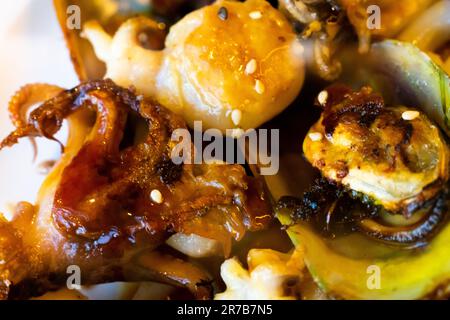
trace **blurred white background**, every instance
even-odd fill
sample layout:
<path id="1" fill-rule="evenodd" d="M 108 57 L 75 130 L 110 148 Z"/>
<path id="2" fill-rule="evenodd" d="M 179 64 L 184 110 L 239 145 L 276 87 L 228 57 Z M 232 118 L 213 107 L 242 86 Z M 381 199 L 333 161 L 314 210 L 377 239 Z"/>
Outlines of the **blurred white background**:
<path id="1" fill-rule="evenodd" d="M 8 135 L 13 129 L 7 111 L 9 99 L 20 87 L 28 83 L 41 82 L 55 84 L 62 87 L 69 88 L 79 83 L 71 63 L 68 51 L 53 8 L 53 0 L 15 0 L 13 1 L 2 1 L 2 10 L 0 10 L 0 39 L 1 43 L 0 58 L 0 140 Z M 38 158 L 33 162 L 33 152 L 30 142 L 24 138 L 20 143 L 12 148 L 3 149 L 0 153 L 0 212 L 10 217 L 14 204 L 20 201 L 28 201 L 34 203 L 38 190 L 45 176 L 38 173 L 37 167 L 42 161 L 58 159 L 60 151 L 58 144 L 38 138 Z M 156 299 L 165 297 L 172 288 L 168 286 L 154 283 L 114 283 L 82 288 L 81 293 L 91 299 Z M 54 293 L 48 293 L 42 299 L 79 299 L 77 292 L 64 289 Z"/>
<path id="2" fill-rule="evenodd" d="M 16 0 L 12 1 L 2 1 L 2 10 L 0 10 L 0 39 L 1 43 L 0 58 L 0 139 L 4 137 L 13 129 L 7 113 L 8 101 L 15 91 L 27 83 L 40 82 L 55 84 L 68 88 L 76 85 L 78 81 L 70 61 L 69 55 L 53 9 L 53 2 L 49 0 Z M 39 151 L 37 160 L 33 163 L 31 143 L 24 138 L 20 143 L 12 148 L 3 149 L 0 153 L 0 211 L 8 215 L 13 204 L 22 200 L 33 202 L 44 176 L 38 173 L 37 166 L 41 161 L 58 158 L 59 148 L 57 144 L 39 139 Z"/>

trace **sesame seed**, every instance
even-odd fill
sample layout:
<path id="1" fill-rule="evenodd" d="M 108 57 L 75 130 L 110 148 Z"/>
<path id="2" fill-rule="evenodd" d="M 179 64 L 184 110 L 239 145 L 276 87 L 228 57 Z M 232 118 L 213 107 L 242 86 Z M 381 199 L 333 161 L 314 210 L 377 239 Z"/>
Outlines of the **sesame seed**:
<path id="1" fill-rule="evenodd" d="M 258 79 L 257 81 L 256 79 L 255 86 L 255 91 L 259 94 L 263 94 L 265 90 L 265 86 L 264 86 L 263 82 Z"/>
<path id="2" fill-rule="evenodd" d="M 257 63 L 255 59 L 251 59 L 247 64 L 245 69 L 245 73 L 248 75 L 250 75 L 254 73 L 256 71 L 257 67 Z"/>
<path id="3" fill-rule="evenodd" d="M 249 13 L 250 18 L 256 20 L 256 19 L 260 19 L 262 17 L 262 13 L 259 11 L 253 11 Z"/>
<path id="4" fill-rule="evenodd" d="M 411 110 L 409 110 L 402 113 L 402 119 L 407 120 L 413 120 L 419 116 L 421 114 L 417 111 Z"/>
<path id="5" fill-rule="evenodd" d="M 308 134 L 308 137 L 313 141 L 321 141 L 323 137 L 323 135 L 319 132 L 312 132 Z"/>
<path id="6" fill-rule="evenodd" d="M 240 122 L 242 117 L 242 114 L 241 110 L 235 109 L 231 112 L 231 119 L 235 126 L 239 125 Z"/>
<path id="7" fill-rule="evenodd" d="M 161 204 L 163 201 L 163 197 L 160 191 L 156 189 L 155 189 L 151 191 L 150 196 L 151 200 L 156 203 L 159 204 Z"/>
<path id="8" fill-rule="evenodd" d="M 320 92 L 318 96 L 318 101 L 320 105 L 324 106 L 326 104 L 328 97 L 328 92 L 325 90 L 324 90 Z"/>
<path id="9" fill-rule="evenodd" d="M 227 20 L 228 16 L 228 12 L 226 8 L 224 7 L 220 7 L 218 11 L 218 17 L 222 20 L 224 21 Z"/>

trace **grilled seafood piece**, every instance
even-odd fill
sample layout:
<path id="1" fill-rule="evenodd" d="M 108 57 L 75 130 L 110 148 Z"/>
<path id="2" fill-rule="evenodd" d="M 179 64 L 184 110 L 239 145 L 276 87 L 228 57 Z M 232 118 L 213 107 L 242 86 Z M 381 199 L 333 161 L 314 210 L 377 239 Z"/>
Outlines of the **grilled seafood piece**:
<path id="1" fill-rule="evenodd" d="M 163 50 L 147 50 L 138 43 L 139 35 L 145 30 L 158 30 L 158 23 L 142 17 L 131 19 L 124 23 L 112 38 L 97 22 L 88 22 L 84 28 L 84 33 L 94 47 L 96 54 L 107 66 L 106 76 L 125 87 L 132 85 L 136 87 L 138 93 L 153 98 L 174 112 L 182 116 L 192 127 L 194 120 L 202 120 L 205 128 L 217 128 L 223 130 L 237 128 L 247 129 L 257 127 L 273 117 L 289 105 L 298 94 L 303 84 L 304 72 L 302 55 L 303 49 L 289 23 L 281 13 L 264 0 L 248 0 L 244 3 L 232 1 L 218 1 L 212 5 L 204 7 L 187 15 L 170 29 Z"/>
<path id="2" fill-rule="evenodd" d="M 340 0 L 341 4 L 346 11 L 348 19 L 354 27 L 360 41 L 360 50 L 366 52 L 369 48 L 371 37 L 378 37 L 387 38 L 392 37 L 399 33 L 408 23 L 412 21 L 429 6 L 436 0 L 418 0 L 413 2 L 405 0 L 378 0 L 374 1 L 360 0 Z M 378 27 L 368 28 L 369 16 L 377 13 L 374 8 L 378 8 L 379 13 L 382 17 Z"/>
<path id="3" fill-rule="evenodd" d="M 364 87 L 358 92 L 353 92 L 350 88 L 342 86 L 333 86 L 322 92 L 319 98 L 328 97 L 322 102 L 323 110 L 320 120 L 312 126 L 303 145 L 305 155 L 312 165 L 319 169 L 324 177 L 350 189 L 368 196 L 376 203 L 393 212 L 401 212 L 408 216 L 426 202 L 436 196 L 448 180 L 448 170 L 449 156 L 448 147 L 437 126 L 433 125 L 423 113 L 403 107 L 386 107 L 381 96 L 376 94 L 368 87 Z"/>
<path id="4" fill-rule="evenodd" d="M 157 280 L 186 287 L 198 298 L 208 298 L 211 294 L 211 277 L 200 267 L 164 253 L 160 247 L 174 233 L 191 234 L 219 242 L 225 256 L 229 255 L 232 239 L 239 240 L 247 230 L 258 230 L 265 227 L 271 219 L 271 209 L 257 180 L 246 176 L 243 167 L 236 165 L 175 165 L 171 160 L 171 153 L 177 142 L 170 140 L 174 129 L 186 128 L 182 119 L 161 106 L 135 95 L 132 91 L 116 86 L 110 79 L 83 83 L 69 91 L 50 87 L 53 98 L 45 101 L 25 119 L 28 98 L 35 102 L 38 97 L 36 91 L 29 86 L 18 92 L 11 102 L 10 109 L 17 129 L 1 143 L 0 148 L 14 145 L 19 138 L 40 136 L 53 139 L 65 119 L 69 124 L 69 137 L 61 158 L 41 187 L 36 206 L 22 204 L 12 221 L 0 220 L 0 298 L 15 298 L 37 295 L 65 284 L 67 267 L 74 264 L 81 268 L 83 285 L 119 280 L 132 281 Z M 147 125 L 141 134 L 129 131 L 127 123 L 139 120 Z"/>
<path id="5" fill-rule="evenodd" d="M 448 190 L 448 147 L 440 132 L 422 112 L 410 108 L 386 106 L 382 97 L 367 87 L 355 92 L 348 87 L 341 85 L 335 85 L 320 93 L 316 101 L 323 109 L 320 120 L 313 125 L 304 140 L 304 152 L 307 160 L 317 167 L 324 177 L 313 184 L 301 197 L 284 196 L 279 200 L 276 212 L 294 244 L 305 253 L 304 260 L 316 283 L 330 296 L 348 299 L 399 299 L 444 298 L 449 295 L 450 255 L 447 247 L 450 237 L 450 226 L 448 222 L 449 197 Z M 381 283 L 370 280 L 375 273 L 381 277 Z"/>
<path id="6" fill-rule="evenodd" d="M 105 67 L 103 63 L 97 59 L 91 45 L 87 40 L 82 38 L 82 33 L 79 27 L 74 28 L 72 24 L 83 23 L 90 20 L 96 20 L 109 32 L 114 32 L 125 21 L 129 18 L 139 15 L 147 16 L 159 21 L 166 25 L 170 25 L 176 20 L 193 10 L 207 4 L 209 0 L 199 0 L 195 1 L 183 0 L 150 0 L 146 1 L 134 0 L 53 0 L 55 11 L 67 45 L 70 52 L 70 56 L 76 73 L 80 81 L 95 80 L 103 77 L 105 73 Z M 162 29 L 160 30 L 150 30 L 149 36 L 142 42 L 145 47 L 153 49 L 160 49 L 163 44 L 166 32 Z M 78 8 L 82 15 L 76 16 L 73 14 L 78 12 Z"/>
<path id="7" fill-rule="evenodd" d="M 448 298 L 450 291 L 450 252 L 448 248 L 450 238 L 448 182 L 442 184 L 441 190 L 410 215 L 397 214 L 374 204 L 374 200 L 339 183 L 321 179 L 322 183 L 313 183 L 319 172 L 311 166 L 297 147 L 298 141 L 311 139 L 299 122 L 316 125 L 323 129 L 318 121 L 317 108 L 290 108 L 266 126 L 280 128 L 280 170 L 277 175 L 264 177 L 270 191 L 275 199 L 280 199 L 276 211 L 277 217 L 285 227 L 290 238 L 298 249 L 303 250 L 305 264 L 315 282 L 328 296 L 347 299 L 403 299 Z M 425 128 L 431 121 L 449 137 L 449 76 L 425 54 L 412 44 L 393 40 L 373 43 L 368 54 L 362 55 L 354 48 L 341 52 L 339 57 L 343 64 L 342 74 L 339 82 L 347 84 L 356 90 L 369 85 L 375 90 L 368 96 L 377 97 L 373 92 L 381 92 L 384 101 L 382 110 L 392 113 L 393 106 L 407 106 L 410 111 L 419 111 L 419 116 L 412 121 L 420 122 Z M 368 129 L 348 114 L 337 118 L 337 123 L 347 128 L 352 124 L 361 131 L 370 131 L 377 118 L 373 112 L 374 121 Z M 333 106 L 331 94 L 327 90 L 328 98 L 304 95 L 301 104 L 328 101 Z M 322 130 L 320 135 L 314 133 L 312 137 L 319 144 L 330 146 L 333 141 Z M 380 286 L 368 281 L 375 272 L 380 275 L 381 282 Z M 424 133 L 424 140 L 432 138 L 435 132 L 434 128 Z M 437 146 L 445 140 L 440 135 L 438 140 L 432 140 L 431 145 Z M 398 130 L 392 136 L 383 140 L 396 139 L 402 131 Z M 378 111 L 377 104 L 373 103 L 369 110 Z M 343 148 L 344 154 L 351 154 L 352 149 Z M 350 92 L 342 101 L 352 97 L 356 93 Z M 396 119 L 401 119 L 402 112 L 396 111 Z M 356 159 L 364 159 L 364 154 L 356 154 Z M 351 141 L 364 137 L 351 135 Z M 427 151 L 425 155 L 436 155 L 436 153 Z M 367 121 L 372 113 L 366 113 Z M 361 113 L 356 113 L 357 120 Z"/>

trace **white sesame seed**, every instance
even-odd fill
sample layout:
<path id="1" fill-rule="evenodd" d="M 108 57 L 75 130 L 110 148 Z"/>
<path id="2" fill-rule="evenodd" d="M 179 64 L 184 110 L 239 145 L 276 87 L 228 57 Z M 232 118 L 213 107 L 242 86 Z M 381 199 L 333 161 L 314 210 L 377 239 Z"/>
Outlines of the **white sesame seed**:
<path id="1" fill-rule="evenodd" d="M 253 11 L 249 13 L 250 18 L 256 20 L 256 19 L 260 19 L 262 17 L 262 13 L 259 11 Z"/>
<path id="2" fill-rule="evenodd" d="M 254 73 L 256 71 L 257 67 L 257 63 L 255 59 L 251 59 L 247 64 L 245 69 L 245 73 L 248 75 L 250 75 Z"/>
<path id="3" fill-rule="evenodd" d="M 155 189 L 151 191 L 150 196 L 151 200 L 156 203 L 159 204 L 161 204 L 163 201 L 163 197 L 160 191 L 156 189 Z"/>
<path id="4" fill-rule="evenodd" d="M 323 137 L 323 135 L 319 132 L 312 132 L 308 134 L 308 137 L 313 141 L 321 141 Z"/>
<path id="5" fill-rule="evenodd" d="M 257 79 L 255 83 L 255 91 L 259 94 L 263 94 L 265 90 L 265 86 L 264 86 L 263 82 L 258 79 Z"/>
<path id="6" fill-rule="evenodd" d="M 235 109 L 231 111 L 231 119 L 235 126 L 239 125 L 240 122 L 242 117 L 242 113 L 241 110 Z"/>
<path id="7" fill-rule="evenodd" d="M 412 120 L 416 118 L 420 115 L 419 111 L 409 110 L 402 113 L 402 118 L 405 120 Z"/>
<path id="8" fill-rule="evenodd" d="M 325 90 L 324 90 L 320 92 L 318 96 L 318 101 L 320 104 L 320 105 L 324 106 L 326 104 L 328 97 L 328 92 Z"/>

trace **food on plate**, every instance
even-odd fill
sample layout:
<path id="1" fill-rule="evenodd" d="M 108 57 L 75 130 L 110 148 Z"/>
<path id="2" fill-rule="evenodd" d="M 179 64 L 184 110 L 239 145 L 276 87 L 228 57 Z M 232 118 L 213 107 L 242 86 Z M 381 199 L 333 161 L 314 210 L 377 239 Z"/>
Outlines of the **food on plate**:
<path id="1" fill-rule="evenodd" d="M 22 137 L 44 137 L 52 140 L 65 119 L 69 125 L 69 137 L 62 156 L 41 187 L 36 205 L 21 204 L 11 222 L 2 219 L 0 226 L 0 260 L 1 298 L 16 298 L 33 296 L 64 285 L 67 266 L 76 265 L 81 267 L 83 283 L 88 284 L 122 280 L 133 281 L 157 280 L 188 288 L 197 298 L 208 298 L 212 295 L 209 274 L 199 266 L 159 250 L 170 236 L 178 233 L 198 236 L 197 241 L 217 241 L 223 256 L 229 256 L 232 240 L 241 240 L 247 230 L 258 230 L 267 226 L 271 219 L 272 210 L 266 199 L 261 185 L 256 179 L 247 176 L 243 167 L 236 165 L 208 165 L 174 164 L 171 160 L 171 152 L 176 143 L 171 140 L 171 133 L 177 128 L 186 128 L 183 120 L 160 105 L 138 96 L 130 90 L 119 87 L 109 79 L 83 83 L 73 89 L 65 90 L 36 85 L 45 95 L 55 95 L 31 112 L 27 120 L 23 119 L 28 103 L 27 99 L 13 99 L 11 111 L 17 129 L 1 142 L 1 148 L 14 145 Z M 15 96 L 25 96 L 34 86 L 29 85 Z M 139 133 L 137 122 L 141 122 L 143 133 Z"/>
<path id="2" fill-rule="evenodd" d="M 450 72 L 450 59 L 448 45 L 450 38 L 450 1 L 439 1 L 421 14 L 417 19 L 406 28 L 402 32 L 399 36 L 400 40 L 414 43 L 419 48 L 430 55 L 434 61 L 441 65 L 448 75 Z"/>
<path id="3" fill-rule="evenodd" d="M 282 253 L 268 249 L 253 249 L 249 251 L 247 259 L 248 265 L 248 271 L 243 268 L 239 261 L 235 258 L 229 259 L 224 262 L 221 267 L 221 276 L 227 286 L 227 290 L 216 295 L 214 299 L 221 300 L 282 300 L 297 299 L 300 295 L 300 290 L 299 286 L 303 276 L 303 271 L 304 267 L 302 253 L 298 249 L 289 254 Z"/>
<path id="4" fill-rule="evenodd" d="M 192 12 L 172 26 L 165 42 L 165 48 L 161 50 L 149 50 L 142 47 L 138 40 L 140 34 L 146 29 L 157 29 L 160 25 L 152 20 L 141 17 L 131 19 L 124 23 L 112 37 L 96 22 L 88 22 L 84 28 L 84 34 L 91 41 L 97 55 L 108 66 L 106 75 L 120 85 L 126 87 L 133 85 L 139 94 L 151 97 L 185 119 L 191 127 L 194 121 L 201 120 L 205 128 L 217 128 L 221 130 L 240 128 L 244 129 L 255 128 L 274 117 L 289 105 L 299 93 L 304 80 L 303 50 L 290 24 L 282 14 L 264 0 L 248 0 L 242 3 L 231 1 L 218 1 L 211 5 Z M 231 116 L 239 111 L 239 117 Z"/>
<path id="5" fill-rule="evenodd" d="M 417 208 L 436 196 L 448 180 L 449 151 L 447 144 L 438 127 L 432 124 L 423 112 L 402 106 L 386 106 L 383 98 L 369 87 L 363 87 L 358 93 L 345 86 L 332 86 L 319 93 L 318 102 L 323 109 L 320 119 L 311 127 L 303 144 L 303 151 L 309 162 L 318 169 L 325 178 L 352 190 L 366 195 L 376 204 L 381 205 L 388 210 L 409 215 Z"/>
<path id="6" fill-rule="evenodd" d="M 346 47 L 355 43 L 355 38 L 358 37 L 358 52 L 367 54 L 372 43 L 389 38 L 393 39 L 397 38 L 403 41 L 414 43 L 443 64 L 448 65 L 448 52 L 444 48 L 449 39 L 448 17 L 449 7 L 448 1 L 424 0 L 413 1 L 403 0 L 377 0 L 373 1 L 357 0 L 341 0 L 329 1 L 321 0 L 307 1 L 279 0 L 280 9 L 294 25 L 296 30 L 302 38 L 312 43 L 311 50 L 312 61 L 307 61 L 314 65 L 315 72 L 322 78 L 328 81 L 333 81 L 337 79 L 343 69 L 339 58 Z"/>
<path id="7" fill-rule="evenodd" d="M 60 144 L 62 156 L 56 162 L 44 161 L 41 170 L 49 169 L 34 204 L 23 202 L 16 204 L 11 220 L 0 214 L 0 299 L 51 298 L 96 299 L 413 299 L 450 298 L 450 197 L 449 182 L 450 90 L 449 1 L 429 0 L 410 1 L 378 0 L 254 0 L 76 1 L 55 0 L 55 8 L 80 84 L 70 90 L 42 83 L 25 85 L 11 98 L 8 109 L 15 130 L 0 142 L 0 149 L 16 145 L 22 138 L 30 138 L 36 156 L 40 137 Z M 273 175 L 262 175 L 264 153 L 278 164 Z M 204 164 L 195 156 L 212 148 L 206 143 L 214 140 L 215 159 Z M 71 28 L 71 9 L 74 4 L 82 11 L 78 28 Z M 75 292 L 69 284 L 70 270 L 80 273 Z M 240 142 L 258 142 L 252 145 L 234 144 L 246 129 L 250 129 Z M 236 146 L 245 155 L 234 165 Z M 59 138 L 68 126 L 68 140 Z M 258 153 L 259 164 L 251 163 Z M 194 142 L 183 140 L 194 135 Z"/>
<path id="8" fill-rule="evenodd" d="M 450 256 L 446 246 L 449 240 L 448 210 L 449 206 L 448 181 L 448 131 L 447 114 L 449 106 L 449 76 L 425 54 L 412 44 L 389 40 L 373 44 L 368 55 L 355 66 L 353 53 L 346 52 L 341 79 L 352 85 L 355 89 L 339 84 L 320 90 L 315 102 L 322 110 L 321 116 L 304 137 L 303 148 L 307 160 L 320 171 L 322 178 L 311 185 L 300 198 L 289 196 L 282 197 L 278 204 L 277 216 L 287 226 L 291 239 L 304 253 L 305 264 L 318 285 L 330 296 L 349 299 L 411 299 L 448 297 L 450 276 Z M 357 68 L 357 72 L 349 72 L 348 64 Z M 373 279 L 377 275 L 381 276 L 381 284 Z M 362 83 L 366 87 L 358 88 Z"/>
<path id="9" fill-rule="evenodd" d="M 346 51 L 341 54 L 344 67 L 339 81 L 352 84 L 357 87 L 369 85 L 379 92 L 383 92 L 383 98 L 391 104 L 401 104 L 419 108 L 448 135 L 450 135 L 449 113 L 450 109 L 450 75 L 428 55 L 412 44 L 395 40 L 386 40 L 373 44 L 369 53 L 363 56 L 356 55 L 350 51 Z M 353 72 L 349 70 L 349 66 L 355 68 Z"/>
<path id="10" fill-rule="evenodd" d="M 418 0 L 413 2 L 406 0 L 378 0 L 374 1 L 360 0 L 342 0 L 341 2 L 344 9 L 350 22 L 354 27 L 360 42 L 360 50 L 365 51 L 369 49 L 370 42 L 372 37 L 377 38 L 395 37 L 406 25 L 412 21 L 434 2 L 434 0 Z"/>

